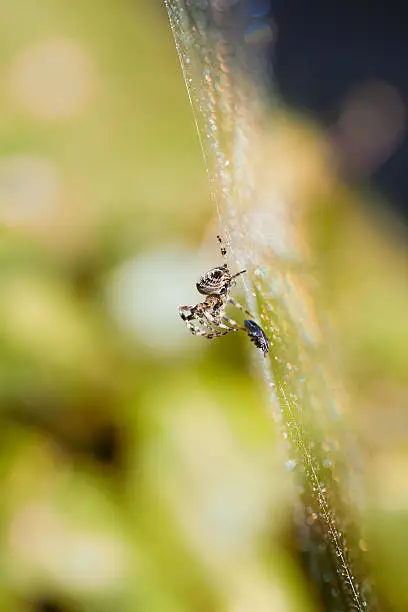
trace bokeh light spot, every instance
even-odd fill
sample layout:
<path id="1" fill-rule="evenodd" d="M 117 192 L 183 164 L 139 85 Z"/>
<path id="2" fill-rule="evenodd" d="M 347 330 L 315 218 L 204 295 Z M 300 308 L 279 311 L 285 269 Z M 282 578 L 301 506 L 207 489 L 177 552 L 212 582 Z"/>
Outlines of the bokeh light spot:
<path id="1" fill-rule="evenodd" d="M 405 103 L 396 87 L 384 81 L 374 80 L 358 84 L 351 91 L 343 103 L 339 118 L 331 133 L 335 150 L 338 154 L 342 165 L 348 174 L 372 173 L 393 154 L 405 136 L 407 123 L 407 111 Z"/>
<path id="2" fill-rule="evenodd" d="M 10 86 L 12 96 L 17 104 L 35 118 L 45 120 L 71 117 L 82 111 L 90 100 L 95 89 L 96 81 L 95 69 L 89 56 L 79 43 L 69 39 L 57 38 L 39 42 L 24 48 L 13 61 L 10 68 Z"/>
<path id="3" fill-rule="evenodd" d="M 55 209 L 61 197 L 61 184 L 57 167 L 50 160 L 37 156 L 17 155 L 8 157 L 0 158 L 0 220 L 6 224 L 15 225 L 32 224 L 36 222 L 41 222 L 49 216 Z"/>
<path id="4" fill-rule="evenodd" d="M 199 263 L 196 256 L 169 247 L 165 249 L 146 253 L 125 263 L 115 271 L 108 285 L 107 294 L 111 312 L 121 328 L 130 333 L 142 344 L 159 354 L 166 354 L 185 350 L 187 346 L 194 351 L 203 347 L 204 343 L 190 342 L 191 336 L 179 316 L 177 308 L 181 304 L 195 304 L 200 298 L 195 289 L 197 270 L 205 269 L 206 264 Z"/>

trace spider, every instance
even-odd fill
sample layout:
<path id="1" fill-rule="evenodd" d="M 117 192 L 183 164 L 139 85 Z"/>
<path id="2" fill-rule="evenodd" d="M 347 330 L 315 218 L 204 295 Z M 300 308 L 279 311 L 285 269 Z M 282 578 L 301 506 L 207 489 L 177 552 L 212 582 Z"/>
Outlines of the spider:
<path id="1" fill-rule="evenodd" d="M 212 339 L 232 332 L 243 331 L 248 333 L 248 329 L 240 325 L 225 314 L 226 304 L 231 304 L 241 310 L 252 318 L 252 314 L 230 296 L 230 291 L 236 283 L 236 278 L 247 271 L 243 270 L 232 275 L 226 262 L 221 266 L 215 267 L 202 275 L 196 284 L 197 289 L 201 294 L 206 296 L 204 301 L 193 306 L 179 306 L 180 317 L 186 324 L 192 335 L 200 335 Z M 227 251 L 223 244 L 221 237 L 217 235 L 222 256 L 226 261 Z"/>

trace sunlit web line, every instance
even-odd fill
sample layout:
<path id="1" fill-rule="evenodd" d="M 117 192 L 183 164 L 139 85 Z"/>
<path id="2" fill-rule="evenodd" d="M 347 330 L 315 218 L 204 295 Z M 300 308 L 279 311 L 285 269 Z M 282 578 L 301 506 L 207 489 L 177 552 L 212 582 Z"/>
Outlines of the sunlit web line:
<path id="1" fill-rule="evenodd" d="M 317 499 L 320 513 L 327 527 L 328 534 L 343 573 L 343 577 L 348 585 L 353 602 L 354 609 L 358 610 L 358 612 L 365 612 L 367 603 L 361 599 L 360 594 L 356 587 L 353 574 L 349 562 L 341 545 L 341 539 L 342 535 L 337 526 L 324 490 L 319 479 L 315 462 L 309 450 L 305 444 L 301 429 L 292 411 L 290 403 L 286 395 L 284 387 L 281 385 L 276 386 L 274 382 L 269 360 L 262 360 L 264 369 L 265 377 L 268 383 L 269 390 L 273 388 L 274 400 L 272 403 L 273 417 L 281 417 L 277 413 L 280 401 L 275 389 L 278 389 L 280 395 L 283 399 L 289 419 L 287 425 L 288 429 L 292 429 L 292 444 L 296 444 L 300 449 L 304 459 L 305 465 L 309 472 L 310 480 L 313 489 L 317 494 Z"/>
<path id="2" fill-rule="evenodd" d="M 195 2 L 179 0 L 164 0 L 168 15 L 190 103 L 202 153 L 209 184 L 210 196 L 215 206 L 220 223 L 222 226 L 222 211 L 221 200 L 228 200 L 230 193 L 229 161 L 225 159 L 219 139 L 216 135 L 221 132 L 217 114 L 215 95 L 221 96 L 222 92 L 215 93 L 216 74 L 215 63 L 219 60 L 214 54 L 209 37 L 210 2 Z M 209 160 L 211 155 L 214 164 Z M 197 14 L 195 19 L 194 10 Z"/>
<path id="3" fill-rule="evenodd" d="M 222 155 L 222 148 L 218 137 L 220 125 L 217 125 L 217 112 L 214 88 L 216 73 L 214 62 L 218 62 L 220 58 L 208 46 L 205 29 L 209 27 L 205 17 L 205 9 L 210 10 L 210 2 L 189 2 L 185 3 L 181 0 L 164 0 L 168 13 L 178 55 L 199 139 L 209 183 L 211 197 L 216 207 L 219 219 L 222 225 L 221 207 L 217 187 L 223 187 L 221 197 L 229 215 L 233 214 L 234 203 L 231 199 L 231 175 L 227 170 L 226 163 Z M 293 437 L 292 444 L 296 444 L 302 453 L 312 487 L 316 492 L 320 513 L 326 525 L 330 540 L 333 546 L 356 609 L 363 612 L 364 605 L 355 584 L 349 563 L 341 544 L 341 535 L 337 527 L 324 490 L 320 483 L 315 461 L 306 445 L 302 436 L 301 425 L 297 422 L 284 389 L 279 385 L 279 398 L 275 391 L 274 408 L 280 413 L 279 402 L 284 401 Z M 243 167 L 245 160 L 244 139 L 240 138 L 247 131 L 244 116 L 240 116 L 234 127 L 234 164 L 233 173 Z M 253 296 L 253 284 L 249 278 L 246 284 L 246 292 L 251 311 L 256 310 L 256 301 Z M 242 187 L 237 180 L 234 184 L 234 196 L 252 197 L 251 186 L 246 183 L 247 194 L 238 193 Z M 272 375 L 268 360 L 263 360 L 266 378 L 272 384 Z M 195 19 L 191 7 L 201 11 L 199 20 Z M 210 162 L 209 154 L 214 156 L 215 170 Z M 200 117 L 205 127 L 201 127 Z"/>

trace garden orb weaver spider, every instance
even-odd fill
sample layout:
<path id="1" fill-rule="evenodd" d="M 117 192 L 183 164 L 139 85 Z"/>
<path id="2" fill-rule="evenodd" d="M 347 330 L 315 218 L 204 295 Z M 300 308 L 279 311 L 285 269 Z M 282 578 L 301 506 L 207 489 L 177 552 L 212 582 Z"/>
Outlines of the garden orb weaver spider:
<path id="1" fill-rule="evenodd" d="M 231 273 L 225 260 L 224 265 L 213 268 L 202 275 L 196 284 L 197 290 L 202 294 L 206 296 L 204 301 L 193 306 L 179 306 L 179 315 L 193 335 L 200 335 L 212 339 L 233 332 L 244 331 L 248 334 L 248 329 L 240 325 L 234 320 L 227 316 L 225 312 L 227 305 L 231 304 L 253 318 L 250 312 L 230 296 L 231 289 L 235 286 L 237 277 L 246 272 L 246 270 L 242 270 L 235 274 Z M 227 252 L 220 236 L 216 236 L 219 242 L 222 257 L 226 260 Z"/>

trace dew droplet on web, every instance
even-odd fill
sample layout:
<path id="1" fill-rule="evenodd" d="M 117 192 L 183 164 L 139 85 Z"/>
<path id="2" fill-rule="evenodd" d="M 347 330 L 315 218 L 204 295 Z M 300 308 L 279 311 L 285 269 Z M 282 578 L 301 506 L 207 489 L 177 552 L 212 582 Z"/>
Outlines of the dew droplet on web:
<path id="1" fill-rule="evenodd" d="M 360 549 L 364 552 L 366 552 L 368 550 L 368 546 L 366 540 L 363 538 L 361 538 L 358 544 Z"/>
<path id="2" fill-rule="evenodd" d="M 285 466 L 288 471 L 293 471 L 295 468 L 297 464 L 297 461 L 294 459 L 290 459 L 285 462 Z"/>

